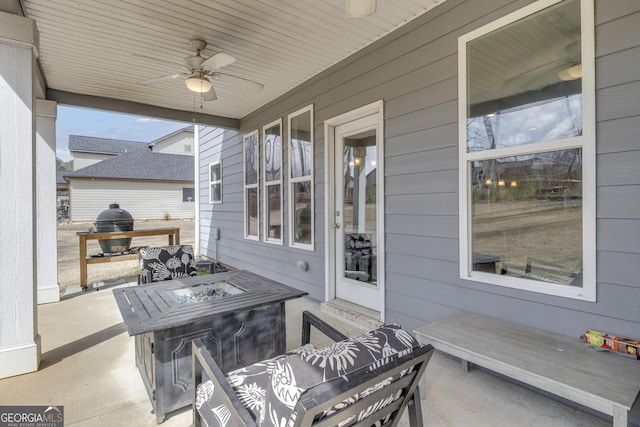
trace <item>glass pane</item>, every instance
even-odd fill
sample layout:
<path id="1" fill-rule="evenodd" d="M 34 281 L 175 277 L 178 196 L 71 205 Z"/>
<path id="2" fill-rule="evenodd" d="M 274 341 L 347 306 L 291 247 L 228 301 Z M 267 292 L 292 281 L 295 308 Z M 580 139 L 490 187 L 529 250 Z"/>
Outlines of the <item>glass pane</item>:
<path id="1" fill-rule="evenodd" d="M 376 189 L 377 170 L 376 165 L 376 141 L 375 134 L 372 130 L 371 133 L 344 140 L 343 169 L 344 173 L 343 190 L 343 229 L 345 245 L 345 266 L 344 277 L 356 280 L 372 283 L 376 283 L 376 238 L 377 234 L 376 207 L 377 196 Z"/>
<path id="2" fill-rule="evenodd" d="M 258 236 L 258 190 L 255 188 L 251 188 L 246 190 L 246 197 L 247 215 L 246 222 L 247 235 L 252 236 Z"/>
<path id="3" fill-rule="evenodd" d="M 474 162 L 472 172 L 473 203 L 472 208 L 472 230 L 473 270 L 518 277 L 563 285 L 582 286 L 582 149 L 567 150 Z"/>
<path id="4" fill-rule="evenodd" d="M 280 197 L 281 188 L 280 183 L 276 185 L 271 185 L 267 186 L 267 200 L 266 219 L 268 228 L 267 232 L 270 239 L 281 239 L 282 224 L 281 223 L 281 195 Z"/>
<path id="5" fill-rule="evenodd" d="M 183 188 L 183 201 L 191 202 L 195 200 L 195 189 L 193 188 Z"/>
<path id="6" fill-rule="evenodd" d="M 291 159 L 291 177 L 295 178 L 297 177 L 310 176 L 312 168 L 312 159 L 313 157 L 311 139 L 311 112 L 308 111 L 291 119 L 291 127 L 290 131 L 291 135 L 290 155 Z"/>
<path id="7" fill-rule="evenodd" d="M 580 1 L 574 0 L 558 4 L 471 41 L 467 46 L 467 151 L 472 152 L 578 136 L 582 134 L 582 107 L 580 15 Z"/>
<path id="8" fill-rule="evenodd" d="M 220 174 L 220 163 L 215 163 L 217 164 L 212 164 L 210 170 L 210 181 L 215 182 L 213 181 L 218 181 L 221 179 Z"/>
<path id="9" fill-rule="evenodd" d="M 293 239 L 294 243 L 311 244 L 312 228 L 311 230 L 312 225 L 311 221 L 312 217 L 311 204 L 311 181 L 306 181 L 304 182 L 292 183 L 293 190 L 294 210 L 294 222 L 293 220 L 294 235 Z"/>
<path id="10" fill-rule="evenodd" d="M 211 201 L 212 201 L 216 202 L 221 201 L 221 184 L 217 183 L 219 184 L 211 184 Z"/>
<path id="11" fill-rule="evenodd" d="M 254 184 L 258 183 L 258 139 L 256 134 L 248 136 L 250 137 L 245 138 L 245 185 Z"/>
<path id="12" fill-rule="evenodd" d="M 281 138 L 280 125 L 277 125 L 265 130 L 264 152 L 265 162 L 265 181 L 268 182 L 280 180 L 281 164 Z"/>

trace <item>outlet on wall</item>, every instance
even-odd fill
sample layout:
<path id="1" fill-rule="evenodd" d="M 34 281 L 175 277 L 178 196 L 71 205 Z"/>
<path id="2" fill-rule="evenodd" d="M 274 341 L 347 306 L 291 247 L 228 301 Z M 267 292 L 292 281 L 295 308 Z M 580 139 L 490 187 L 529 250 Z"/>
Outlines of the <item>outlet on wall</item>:
<path id="1" fill-rule="evenodd" d="M 308 267 L 308 266 L 307 262 L 303 261 L 297 261 L 297 268 L 301 271 L 307 271 Z"/>

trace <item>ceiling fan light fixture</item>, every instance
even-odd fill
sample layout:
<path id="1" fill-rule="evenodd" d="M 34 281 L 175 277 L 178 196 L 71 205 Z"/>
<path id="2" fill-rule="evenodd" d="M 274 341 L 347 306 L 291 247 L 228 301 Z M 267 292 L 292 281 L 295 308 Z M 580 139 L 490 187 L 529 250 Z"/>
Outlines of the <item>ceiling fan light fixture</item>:
<path id="1" fill-rule="evenodd" d="M 559 78 L 564 81 L 569 81 L 578 79 L 582 77 L 582 64 L 577 64 L 570 67 L 564 69 L 559 72 L 558 75 Z"/>
<path id="2" fill-rule="evenodd" d="M 376 12 L 377 0 L 346 0 L 346 10 L 349 16 L 357 19 L 374 14 Z"/>
<path id="3" fill-rule="evenodd" d="M 192 91 L 198 93 L 204 93 L 208 92 L 212 88 L 212 84 L 204 77 L 202 73 L 198 72 L 195 72 L 188 77 L 185 81 L 187 88 Z"/>

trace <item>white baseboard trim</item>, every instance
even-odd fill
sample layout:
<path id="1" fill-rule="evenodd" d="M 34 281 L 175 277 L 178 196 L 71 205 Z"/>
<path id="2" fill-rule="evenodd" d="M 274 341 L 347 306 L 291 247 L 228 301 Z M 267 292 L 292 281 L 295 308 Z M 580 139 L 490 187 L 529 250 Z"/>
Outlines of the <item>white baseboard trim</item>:
<path id="1" fill-rule="evenodd" d="M 40 335 L 37 335 L 32 343 L 28 343 L 12 346 L 0 347 L 0 379 L 37 371 L 41 358 L 41 342 Z"/>
<path id="2" fill-rule="evenodd" d="M 56 284 L 54 285 L 50 285 L 46 287 L 39 287 L 37 290 L 37 304 L 43 304 L 55 302 L 60 302 L 60 287 Z"/>

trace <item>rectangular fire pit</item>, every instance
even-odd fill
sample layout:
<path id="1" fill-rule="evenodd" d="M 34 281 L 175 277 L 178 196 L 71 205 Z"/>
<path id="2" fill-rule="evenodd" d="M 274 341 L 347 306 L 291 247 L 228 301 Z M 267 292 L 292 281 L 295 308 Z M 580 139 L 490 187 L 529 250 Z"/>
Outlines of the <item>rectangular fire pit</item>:
<path id="1" fill-rule="evenodd" d="M 246 271 L 227 272 L 113 290 L 118 306 L 130 335 L 135 337 L 135 353 L 136 363 L 154 409 L 158 423 L 162 422 L 167 412 L 189 405 L 191 401 L 192 380 L 191 375 L 191 340 L 201 338 L 222 370 L 227 372 L 285 352 L 286 348 L 285 301 L 302 296 L 306 293 Z"/>

